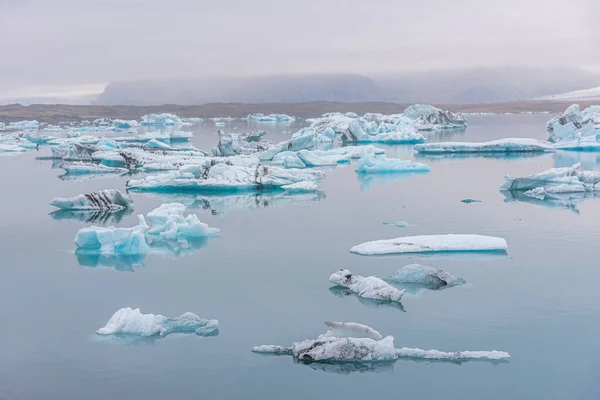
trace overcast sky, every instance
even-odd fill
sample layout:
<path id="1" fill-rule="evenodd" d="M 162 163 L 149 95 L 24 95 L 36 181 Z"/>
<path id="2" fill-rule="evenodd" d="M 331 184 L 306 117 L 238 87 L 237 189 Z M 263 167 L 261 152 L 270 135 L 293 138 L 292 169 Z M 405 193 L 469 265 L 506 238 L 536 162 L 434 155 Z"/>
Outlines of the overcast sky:
<path id="1" fill-rule="evenodd" d="M 374 0 L 0 0 L 0 91 L 29 91 L 33 88 L 104 83 L 114 80 L 188 76 L 334 72 L 385 73 L 402 70 L 431 69 L 485 65 L 568 65 L 600 69 L 600 0 Z"/>

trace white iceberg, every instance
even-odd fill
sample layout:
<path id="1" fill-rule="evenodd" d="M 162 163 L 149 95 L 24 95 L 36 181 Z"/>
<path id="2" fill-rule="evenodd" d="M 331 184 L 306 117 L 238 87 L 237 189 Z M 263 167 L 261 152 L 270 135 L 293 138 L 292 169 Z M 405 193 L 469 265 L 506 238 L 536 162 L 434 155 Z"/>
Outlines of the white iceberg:
<path id="1" fill-rule="evenodd" d="M 148 226 L 145 221 L 143 216 L 139 214 L 138 219 L 139 223 L 136 227 L 128 228 L 102 227 L 94 226 L 79 230 L 74 241 L 80 251 L 101 254 L 113 254 L 130 255 L 145 254 L 150 250 L 146 240 L 145 235 L 148 230 Z"/>
<path id="2" fill-rule="evenodd" d="M 277 165 L 281 165 L 285 168 L 298 168 L 302 169 L 307 167 L 300 158 L 296 152 L 284 151 L 285 152 L 278 153 L 273 159 L 271 163 Z"/>
<path id="3" fill-rule="evenodd" d="M 169 318 L 162 315 L 146 314 L 141 313 L 139 309 L 134 309 L 127 307 L 119 310 L 113 315 L 104 327 L 97 330 L 95 334 L 102 335 L 134 335 L 147 337 L 152 336 L 157 336 L 164 337 L 172 333 L 194 333 L 201 336 L 210 336 L 218 333 L 218 321 L 202 319 L 195 314 L 188 312 L 174 318 Z"/>
<path id="4" fill-rule="evenodd" d="M 314 137 L 314 142 L 317 144 L 325 144 L 332 143 L 335 139 L 336 133 L 332 128 L 328 128 L 321 132 L 317 133 L 313 129 L 309 127 L 305 127 L 296 132 L 292 135 L 292 139 L 296 139 L 303 136 L 310 136 Z"/>
<path id="5" fill-rule="evenodd" d="M 75 163 L 64 163 L 59 167 L 65 170 L 67 174 L 72 175 L 95 174 L 121 174 L 128 173 L 130 170 L 123 168 L 118 168 L 108 167 L 101 164 Z"/>
<path id="6" fill-rule="evenodd" d="M 309 181 L 303 181 L 296 183 L 282 186 L 281 188 L 290 193 L 300 193 L 313 192 L 318 190 L 318 186 L 316 183 Z"/>
<path id="7" fill-rule="evenodd" d="M 36 120 L 24 120 L 22 121 L 18 121 L 9 123 L 5 125 L 4 129 L 10 131 L 14 130 L 17 131 L 25 131 L 38 130 L 40 126 L 40 123 Z"/>
<path id="8" fill-rule="evenodd" d="M 379 332 L 369 326 L 353 322 L 344 322 L 326 321 L 325 324 L 329 329 L 321 336 L 326 337 L 344 337 L 367 338 L 375 340 L 380 340 L 384 338 Z"/>
<path id="9" fill-rule="evenodd" d="M 198 217 L 194 214 L 190 214 L 186 217 L 184 214 L 186 210 L 186 206 L 179 203 L 166 203 L 148 213 L 146 217 L 147 221 L 151 223 L 152 227 L 148 230 L 148 234 L 155 235 L 164 240 L 173 240 L 195 238 L 199 238 L 217 235 L 219 233 L 219 229 L 209 227 L 208 225 L 199 221 Z"/>
<path id="10" fill-rule="evenodd" d="M 204 119 L 203 118 L 195 117 L 191 117 L 189 118 L 180 118 L 184 126 L 191 126 L 203 123 L 204 121 Z"/>
<path id="11" fill-rule="evenodd" d="M 397 349 L 397 353 L 398 357 L 415 359 L 436 360 L 461 361 L 480 360 L 495 361 L 502 360 L 506 360 L 510 358 L 510 354 L 506 352 L 494 350 L 490 351 L 468 351 L 446 352 L 435 350 L 424 350 L 417 348 L 407 348 L 403 348 Z"/>
<path id="12" fill-rule="evenodd" d="M 173 114 L 165 113 L 160 114 L 150 114 L 142 116 L 141 121 L 141 126 L 159 126 L 178 125 L 182 125 L 183 123 L 181 119 L 177 116 Z"/>
<path id="13" fill-rule="evenodd" d="M 295 121 L 295 118 L 285 114 L 272 114 L 266 115 L 259 113 L 251 114 L 246 118 L 250 121 L 265 122 L 290 122 Z"/>
<path id="14" fill-rule="evenodd" d="M 185 165 L 210 165 L 212 159 L 206 158 L 204 152 L 193 150 L 187 151 L 181 150 L 176 151 L 164 150 L 152 151 L 152 149 L 124 149 L 98 152 L 92 154 L 93 161 L 100 161 L 103 165 L 114 168 L 143 169 L 146 171 L 153 171 L 176 170 Z M 256 158 L 255 163 L 259 163 Z"/>
<path id="15" fill-rule="evenodd" d="M 55 198 L 50 203 L 51 205 L 60 209 L 69 210 L 104 210 L 117 211 L 132 208 L 133 206 L 133 200 L 127 195 L 116 189 L 107 189 L 86 194 L 82 194 L 69 198 Z"/>
<path id="16" fill-rule="evenodd" d="M 469 234 L 448 234 L 446 235 L 432 235 L 410 236 L 384 240 L 380 240 L 362 243 L 351 248 L 350 252 L 363 255 L 377 255 L 411 253 L 450 252 L 506 252 L 507 248 L 507 243 L 503 238 Z"/>
<path id="17" fill-rule="evenodd" d="M 415 104 L 410 106 L 404 111 L 403 115 L 415 121 L 415 125 L 418 130 L 456 129 L 463 129 L 467 127 L 465 116 L 461 113 L 456 113 L 449 111 L 444 111 L 430 105 Z"/>
<path id="18" fill-rule="evenodd" d="M 567 108 L 565 112 L 561 115 L 553 118 L 547 123 L 547 130 L 549 133 L 549 140 L 553 142 L 559 142 L 565 140 L 571 140 L 580 137 L 595 136 L 600 134 L 600 106 L 591 106 L 581 111 L 578 104 L 573 104 Z"/>
<path id="19" fill-rule="evenodd" d="M 403 119 L 399 119 L 396 124 L 381 122 L 363 122 L 361 126 L 360 119 L 350 121 L 347 129 L 342 135 L 343 142 L 368 143 L 407 144 L 421 143 L 425 140 L 424 136 L 418 131 L 410 120 Z"/>
<path id="20" fill-rule="evenodd" d="M 301 150 L 313 148 L 315 144 L 315 135 L 311 134 L 290 139 L 290 140 L 282 142 L 276 144 L 271 148 L 262 152 L 257 153 L 257 157 L 262 161 L 271 161 L 277 154 L 282 152 L 289 151 L 295 152 Z"/>
<path id="21" fill-rule="evenodd" d="M 140 180 L 130 180 L 127 184 L 128 188 L 135 190 L 148 191 L 184 191 L 207 192 L 225 192 L 265 190 L 281 188 L 283 186 L 305 181 L 317 182 L 323 180 L 325 176 L 324 172 L 310 170 L 286 169 L 271 166 L 261 165 L 254 167 L 246 167 L 234 166 L 221 163 L 213 166 L 204 168 L 201 174 L 195 175 L 194 173 L 178 171 L 156 175 L 150 175 Z"/>
<path id="22" fill-rule="evenodd" d="M 233 133 L 225 133 L 221 130 L 218 131 L 219 143 L 211 149 L 214 156 L 225 157 L 243 154 L 252 154 L 262 152 L 271 148 L 274 146 L 272 142 L 260 140 L 266 133 L 266 131 L 259 131 L 241 134 Z"/>
<path id="23" fill-rule="evenodd" d="M 384 156 L 375 157 L 373 154 L 366 154 L 358 160 L 356 171 L 363 173 L 385 173 L 408 172 L 429 172 L 430 170 L 429 166 L 425 164 L 408 160 L 397 159 Z"/>
<path id="24" fill-rule="evenodd" d="M 467 153 L 471 154 L 476 153 L 503 153 L 550 152 L 556 150 L 551 144 L 534 139 L 522 138 L 506 138 L 485 142 L 445 142 L 418 144 L 414 146 L 414 150 L 419 153 L 428 154 L 450 154 Z"/>
<path id="25" fill-rule="evenodd" d="M 450 287 L 462 285 L 466 283 L 464 279 L 456 277 L 440 269 L 436 269 L 431 267 L 418 264 L 411 264 L 402 268 L 386 279 L 386 281 L 394 283 L 402 283 L 417 284 L 436 287 Z"/>
<path id="26" fill-rule="evenodd" d="M 0 153 L 4 152 L 8 153 L 23 152 L 27 151 L 27 149 L 17 145 L 0 143 Z"/>
<path id="27" fill-rule="evenodd" d="M 85 161 L 90 162 L 94 160 L 92 155 L 100 150 L 100 148 L 94 145 L 89 145 L 71 144 L 69 145 L 62 145 L 51 147 L 52 155 L 52 159 L 61 159 L 65 161 Z"/>
<path id="28" fill-rule="evenodd" d="M 349 163 L 351 158 L 347 155 L 343 155 L 335 152 L 312 150 L 301 150 L 296 153 L 300 160 L 308 167 L 330 166 L 334 166 L 340 163 Z"/>
<path id="29" fill-rule="evenodd" d="M 43 135 L 37 134 L 35 135 L 31 133 L 25 133 L 22 137 L 33 143 L 37 145 L 41 145 L 46 144 L 51 141 L 56 139 L 56 137 L 47 135 Z"/>
<path id="30" fill-rule="evenodd" d="M 174 148 L 169 145 L 154 138 L 146 142 L 143 146 L 144 148 L 155 149 L 162 149 L 173 150 Z"/>
<path id="31" fill-rule="evenodd" d="M 193 137 L 193 133 L 186 131 L 152 131 L 144 133 L 117 137 L 112 139 L 118 142 L 133 143 L 144 143 L 152 140 L 156 140 L 161 141 L 167 143 L 175 142 L 186 141 Z"/>
<path id="32" fill-rule="evenodd" d="M 513 178 L 508 175 L 505 176 L 505 183 L 501 186 L 501 190 L 518 191 L 542 190 L 546 193 L 570 193 L 591 191 L 595 190 L 595 186 L 600 180 L 600 173 L 595 171 L 582 170 L 580 164 L 576 164 L 571 167 L 557 168 L 552 168 L 543 172 L 519 178 Z"/>
<path id="33" fill-rule="evenodd" d="M 374 276 L 364 277 L 357 275 L 353 275 L 348 269 L 341 269 L 330 276 L 329 281 L 334 284 L 349 289 L 359 297 L 374 300 L 396 302 L 400 302 L 403 295 L 405 294 L 406 290 L 400 290 L 390 285 L 383 280 Z"/>

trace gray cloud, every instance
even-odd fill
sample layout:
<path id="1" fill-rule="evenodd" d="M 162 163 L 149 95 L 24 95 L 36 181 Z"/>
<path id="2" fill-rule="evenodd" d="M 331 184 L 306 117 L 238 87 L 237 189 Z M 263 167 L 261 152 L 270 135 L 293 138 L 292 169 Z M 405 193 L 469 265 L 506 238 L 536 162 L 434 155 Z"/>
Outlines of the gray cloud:
<path id="1" fill-rule="evenodd" d="M 96 83 L 120 80 L 217 75 L 257 75 L 283 73 L 347 72 L 370 74 L 409 70 L 489 65 L 545 65 L 600 66 L 600 52 L 596 51 L 600 38 L 600 4 L 595 0 L 505 0 L 501 2 L 493 0 L 373 0 L 368 2 L 356 0 L 212 0 L 0 0 L 0 55 L 0 89 L 39 85 Z"/>

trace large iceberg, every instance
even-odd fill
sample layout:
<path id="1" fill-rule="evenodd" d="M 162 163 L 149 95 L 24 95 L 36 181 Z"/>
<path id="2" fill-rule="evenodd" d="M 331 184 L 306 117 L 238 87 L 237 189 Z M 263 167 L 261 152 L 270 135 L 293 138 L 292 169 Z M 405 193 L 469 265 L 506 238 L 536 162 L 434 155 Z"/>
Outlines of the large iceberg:
<path id="1" fill-rule="evenodd" d="M 600 106 L 591 106 L 581 111 L 578 104 L 573 104 L 567 108 L 565 112 L 561 115 L 553 118 L 547 123 L 547 130 L 549 134 L 549 140 L 553 142 L 559 142 L 565 140 L 572 140 L 580 137 L 595 136 L 600 134 Z"/>
<path id="2" fill-rule="evenodd" d="M 160 114 L 150 114 L 142 116 L 141 121 L 141 126 L 159 126 L 178 125 L 182 125 L 183 123 L 181 119 L 177 116 L 173 114 L 165 113 Z"/>
<path id="3" fill-rule="evenodd" d="M 286 114 L 273 114 L 265 115 L 261 113 L 252 114 L 248 115 L 247 119 L 250 121 L 265 122 L 292 122 L 296 119 Z"/>
<path id="4" fill-rule="evenodd" d="M 415 125 L 418 130 L 454 129 L 463 129 L 467 127 L 465 116 L 461 113 L 456 113 L 449 111 L 444 111 L 430 105 L 425 105 L 418 104 L 409 106 L 404 112 L 403 115 L 415 121 Z"/>
<path id="5" fill-rule="evenodd" d="M 430 170 L 429 166 L 425 164 L 408 160 L 397 159 L 384 156 L 375 157 L 373 154 L 366 154 L 358 160 L 356 171 L 363 173 L 385 173 L 408 172 L 429 172 Z"/>
<path id="6" fill-rule="evenodd" d="M 217 235 L 220 229 L 210 227 L 206 224 L 201 222 L 195 214 L 191 214 L 186 217 L 184 214 L 186 210 L 186 206 L 179 203 L 167 203 L 148 213 L 146 217 L 147 221 L 151 223 L 152 227 L 148 231 L 149 234 L 156 235 L 160 238 L 166 240 L 173 240 L 193 238 L 199 238 Z"/>
<path id="7" fill-rule="evenodd" d="M 450 252 L 506 252 L 507 248 L 507 243 L 503 238 L 469 234 L 448 234 L 446 235 L 428 235 L 401 237 L 393 239 L 380 240 L 362 243 L 351 248 L 350 252 L 363 255 L 377 255 L 411 253 Z"/>
<path id="8" fill-rule="evenodd" d="M 177 171 L 156 175 L 150 175 L 140 180 L 130 180 L 127 184 L 128 188 L 135 190 L 148 191 L 176 191 L 217 192 L 252 191 L 275 189 L 288 185 L 304 181 L 317 182 L 325 178 L 324 172 L 319 171 L 292 169 L 285 169 L 271 166 L 261 165 L 254 167 L 246 167 L 234 166 L 221 163 L 196 171 L 196 173 Z"/>
<path id="9" fill-rule="evenodd" d="M 390 285 L 381 279 L 374 276 L 364 277 L 357 275 L 353 275 L 348 269 L 340 269 L 330 276 L 329 281 L 336 285 L 349 289 L 359 297 L 374 300 L 396 302 L 400 302 L 402 297 L 406 291 L 398 289 Z"/>
<path id="10" fill-rule="evenodd" d="M 443 270 L 417 264 L 412 264 L 404 267 L 397 271 L 391 276 L 385 279 L 386 281 L 394 283 L 400 283 L 417 284 L 436 288 L 445 287 L 450 287 L 462 285 L 466 283 L 464 279 L 456 277 Z"/>
<path id="11" fill-rule="evenodd" d="M 582 170 L 580 164 L 576 164 L 571 167 L 557 168 L 552 168 L 543 172 L 519 178 L 513 178 L 508 175 L 505 176 L 505 183 L 501 186 L 501 190 L 516 191 L 530 191 L 531 197 L 538 197 L 547 194 L 570 193 L 591 191 L 595 190 L 595 186 L 600 180 L 600 172 L 586 170 Z"/>
<path id="12" fill-rule="evenodd" d="M 139 223 L 136 227 L 128 228 L 102 227 L 94 226 L 88 228 L 84 228 L 78 231 L 75 241 L 78 251 L 101 254 L 117 254 L 128 255 L 145 254 L 150 250 L 146 240 L 145 235 L 149 228 L 143 216 L 139 214 L 138 219 Z"/>
<path id="13" fill-rule="evenodd" d="M 68 210 L 104 210 L 117 211 L 127 209 L 133 207 L 133 201 L 129 196 L 118 190 L 114 189 L 108 189 L 86 194 L 82 194 L 69 198 L 56 198 L 51 201 L 50 204 L 58 208 Z"/>
<path id="14" fill-rule="evenodd" d="M 225 133 L 221 130 L 218 131 L 219 143 L 211 149 L 214 156 L 223 157 L 245 154 L 252 154 L 262 152 L 273 147 L 273 143 L 269 141 L 264 141 L 260 138 L 266 134 L 266 130 L 242 134 L 232 133 Z"/>
<path id="15" fill-rule="evenodd" d="M 418 153 L 429 154 L 435 154 L 488 153 L 501 153 L 550 152 L 556 150 L 551 144 L 534 139 L 522 138 L 507 138 L 485 142 L 445 142 L 418 144 L 413 147 Z"/>
<path id="16" fill-rule="evenodd" d="M 200 336 L 213 336 L 218 334 L 218 321 L 202 319 L 195 314 L 187 312 L 177 317 L 171 318 L 162 315 L 146 314 L 141 313 L 139 309 L 134 309 L 128 307 L 117 310 L 104 327 L 97 330 L 95 334 L 102 335 L 118 335 L 157 336 L 164 337 L 172 333 L 194 333 Z"/>

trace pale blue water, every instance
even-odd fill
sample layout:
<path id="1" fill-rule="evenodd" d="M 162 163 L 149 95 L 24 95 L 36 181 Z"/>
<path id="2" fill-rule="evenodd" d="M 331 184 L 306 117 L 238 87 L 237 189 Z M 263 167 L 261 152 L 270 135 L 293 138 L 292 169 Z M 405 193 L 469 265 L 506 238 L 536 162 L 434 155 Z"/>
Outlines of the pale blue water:
<path id="1" fill-rule="evenodd" d="M 221 235 L 182 257 L 148 254 L 144 266 L 129 272 L 106 267 L 81 266 L 73 253 L 75 232 L 89 223 L 75 219 L 53 219 L 48 200 L 105 188 L 124 188 L 126 178 L 104 177 L 80 181 L 59 180 L 62 170 L 52 169 L 52 161 L 36 161 L 36 152 L 0 159 L 0 186 L 3 192 L 0 213 L 0 399 L 196 399 L 200 398 L 311 399 L 396 397 L 462 399 L 591 399 L 599 397 L 600 343 L 596 337 L 600 326 L 600 270 L 598 260 L 600 201 L 586 198 L 574 210 L 521 202 L 507 202 L 498 189 L 506 173 L 518 176 L 572 163 L 582 155 L 570 154 L 517 157 L 418 158 L 431 166 L 430 174 L 361 179 L 350 166 L 326 170 L 325 197 L 277 198 L 270 196 L 214 198 L 204 203 L 185 198 L 202 221 L 221 229 Z M 445 350 L 503 350 L 511 353 L 510 363 L 473 362 L 462 364 L 400 360 L 394 366 L 369 372 L 342 375 L 295 363 L 290 357 L 266 357 L 249 352 L 255 344 L 287 344 L 322 334 L 325 320 L 356 321 L 395 337 L 395 346 Z M 328 276 L 340 267 L 361 275 L 388 276 L 404 265 L 416 262 L 440 268 L 469 281 L 467 285 L 439 291 L 424 290 L 403 299 L 404 312 L 394 307 L 371 307 L 352 296 L 340 297 L 329 286 Z M 407 235 L 446 233 L 474 233 L 504 237 L 510 245 L 507 256 L 402 256 L 371 258 L 349 254 L 350 247 L 363 241 Z M 130 305 L 145 312 L 175 316 L 187 311 L 221 321 L 217 337 L 174 336 L 127 345 L 98 339 L 94 334 L 116 310 Z M 547 115 L 471 116 L 467 133 L 438 135 L 432 140 L 486 140 L 504 137 L 543 137 Z M 134 193 L 135 211 L 121 219 L 119 226 L 134 226 L 137 213 L 147 213 L 168 198 Z M 208 150 L 216 141 L 214 126 L 196 128 L 195 145 Z M 385 147 L 389 155 L 412 159 L 412 146 Z M 285 139 L 287 126 L 272 129 L 271 140 Z M 595 155 L 583 154 L 586 167 L 597 168 Z M 387 221 L 405 221 L 413 225 L 403 228 L 382 224 Z M 478 199 L 481 203 L 463 204 L 465 198 Z"/>

